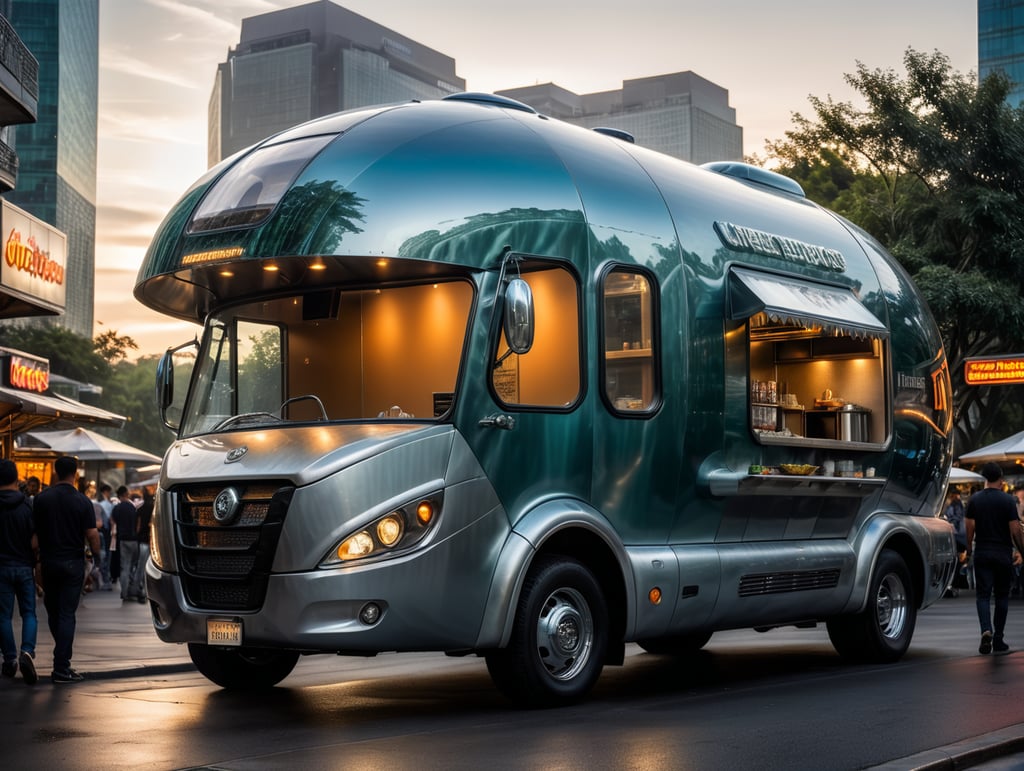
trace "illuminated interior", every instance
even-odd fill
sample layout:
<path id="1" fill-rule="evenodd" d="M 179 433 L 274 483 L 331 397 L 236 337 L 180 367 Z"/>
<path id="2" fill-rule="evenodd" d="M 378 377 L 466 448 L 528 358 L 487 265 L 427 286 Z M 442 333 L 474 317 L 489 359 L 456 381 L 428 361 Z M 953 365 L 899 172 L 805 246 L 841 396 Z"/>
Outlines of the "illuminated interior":
<path id="1" fill-rule="evenodd" d="M 887 347 L 885 338 L 835 329 L 828 330 L 822 325 L 772 321 L 760 313 L 749 320 L 749 381 L 751 428 L 757 438 L 763 441 L 799 443 L 803 440 L 883 443 L 888 433 L 885 378 Z"/>
<path id="2" fill-rule="evenodd" d="M 233 415 L 261 412 L 277 415 L 286 399 L 314 395 L 322 404 L 328 420 L 386 417 L 432 419 L 448 409 L 455 388 L 473 296 L 471 284 L 460 281 L 351 291 L 330 289 L 233 307 L 217 316 L 210 325 L 197 365 L 197 378 L 182 427 L 186 434 L 210 430 Z M 320 420 L 320 405 L 310 397 L 288 404 L 282 417 L 291 420 Z"/>

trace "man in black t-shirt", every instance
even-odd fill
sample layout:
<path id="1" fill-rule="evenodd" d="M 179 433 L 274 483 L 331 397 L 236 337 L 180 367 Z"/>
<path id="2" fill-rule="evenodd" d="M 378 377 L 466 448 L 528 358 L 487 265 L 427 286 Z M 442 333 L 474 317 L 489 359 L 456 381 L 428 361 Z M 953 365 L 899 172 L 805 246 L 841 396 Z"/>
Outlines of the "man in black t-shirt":
<path id="1" fill-rule="evenodd" d="M 85 580 L 85 563 L 84 548 L 87 541 L 94 555 L 100 552 L 100 543 L 92 501 L 76 489 L 77 459 L 63 455 L 55 461 L 54 472 L 57 482 L 34 497 L 33 516 L 40 549 L 42 581 L 49 628 L 55 642 L 52 681 L 56 683 L 71 683 L 81 681 L 84 677 L 70 667 L 76 623 L 76 613 Z"/>
<path id="2" fill-rule="evenodd" d="M 986 480 L 986 487 L 970 497 L 965 511 L 968 557 L 973 550 L 977 611 L 982 633 L 979 652 L 983 654 L 1009 652 L 1009 647 L 1004 638 L 1004 629 L 1008 613 L 1014 544 L 1024 552 L 1024 542 L 1014 498 L 1002 490 L 1002 470 L 997 463 L 986 463 L 981 472 Z M 995 598 L 994 615 L 990 611 L 990 596 Z"/>

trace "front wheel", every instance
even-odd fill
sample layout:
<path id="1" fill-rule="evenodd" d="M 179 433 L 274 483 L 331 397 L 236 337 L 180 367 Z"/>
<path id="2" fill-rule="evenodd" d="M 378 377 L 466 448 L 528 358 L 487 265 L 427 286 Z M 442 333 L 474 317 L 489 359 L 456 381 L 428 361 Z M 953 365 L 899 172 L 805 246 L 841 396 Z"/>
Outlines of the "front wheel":
<path id="1" fill-rule="evenodd" d="M 830 639 L 839 654 L 849 660 L 867 663 L 891 663 L 901 658 L 909 647 L 916 623 L 916 605 L 910 573 L 903 558 L 894 551 L 886 549 L 881 552 L 872 576 L 867 605 L 860 613 L 828 620 L 827 627 Z"/>
<path id="2" fill-rule="evenodd" d="M 199 672 L 212 682 L 226 689 L 241 690 L 254 690 L 272 687 L 289 675 L 297 662 L 299 656 L 298 652 L 257 649 L 212 647 L 205 644 L 189 643 L 188 648 L 191 659 Z"/>
<path id="3" fill-rule="evenodd" d="M 609 628 L 607 608 L 601 588 L 591 572 L 577 561 L 564 557 L 542 557 L 530 569 L 521 594 L 508 647 L 486 655 L 488 670 L 499 689 L 515 702 L 527 706 L 558 706 L 576 701 L 589 692 L 601 673 L 606 653 Z"/>

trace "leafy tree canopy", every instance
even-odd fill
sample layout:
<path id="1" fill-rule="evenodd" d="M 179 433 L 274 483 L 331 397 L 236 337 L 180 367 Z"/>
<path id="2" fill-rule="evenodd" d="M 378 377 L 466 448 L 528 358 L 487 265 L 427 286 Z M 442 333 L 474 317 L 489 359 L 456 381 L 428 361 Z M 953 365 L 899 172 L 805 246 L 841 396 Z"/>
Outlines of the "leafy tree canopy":
<path id="1" fill-rule="evenodd" d="M 954 72 L 947 57 L 939 52 L 927 54 L 908 49 L 904 55 L 905 74 L 858 65 L 845 79 L 863 98 L 864 106 L 810 96 L 813 116 L 793 114 L 793 127 L 782 140 L 767 144 L 768 159 L 778 170 L 799 180 L 810 198 L 839 212 L 884 242 L 908 270 L 927 299 L 942 332 L 953 379 L 958 452 L 963 452 L 1008 433 L 1007 418 L 1021 420 L 1020 411 L 1013 408 L 1024 390 L 1018 387 L 969 387 L 963 381 L 964 358 L 1024 352 L 1024 175 L 1024 111 L 1006 104 L 1011 82 L 997 72 L 978 84 L 973 74 Z"/>
<path id="2" fill-rule="evenodd" d="M 5 346 L 48 359 L 51 372 L 85 383 L 101 386 L 104 392 L 95 400 L 97 406 L 128 418 L 122 430 L 100 427 L 96 430 L 123 442 L 161 456 L 173 438 L 160 420 L 155 400 L 155 376 L 158 356 L 143 357 L 135 362 L 127 361 L 127 352 L 138 348 L 132 337 L 119 335 L 115 330 L 108 330 L 91 340 L 58 326 L 49 324 L 28 326 L 0 325 L 0 338 Z"/>

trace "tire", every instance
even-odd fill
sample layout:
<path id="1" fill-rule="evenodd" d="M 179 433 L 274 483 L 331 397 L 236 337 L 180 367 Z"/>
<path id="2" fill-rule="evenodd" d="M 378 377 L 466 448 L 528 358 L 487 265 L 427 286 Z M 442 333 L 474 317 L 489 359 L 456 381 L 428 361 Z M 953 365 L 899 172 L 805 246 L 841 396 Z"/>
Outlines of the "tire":
<path id="1" fill-rule="evenodd" d="M 848 660 L 864 663 L 892 663 L 901 658 L 909 647 L 916 623 L 917 607 L 909 570 L 901 555 L 886 548 L 880 555 L 871 578 L 867 605 L 860 613 L 828 620 L 827 627 L 830 639 L 837 652 Z"/>
<path id="2" fill-rule="evenodd" d="M 563 557 L 541 557 L 531 568 L 525 581 L 516 611 L 509 647 L 487 653 L 486 658 L 489 673 L 497 686 L 507 697 L 521 706 L 542 707 L 560 706 L 578 701 L 590 691 L 601 673 L 606 654 L 609 629 L 608 612 L 601 588 L 591 572 L 577 561 Z"/>
<path id="3" fill-rule="evenodd" d="M 272 687 L 289 675 L 296 664 L 299 656 L 298 652 L 263 649 L 229 648 L 212 647 L 205 644 L 189 643 L 188 648 L 191 659 L 199 672 L 212 682 L 226 689 L 239 690 L 258 690 Z"/>
<path id="4" fill-rule="evenodd" d="M 657 655 L 683 655 L 700 650 L 708 643 L 712 636 L 712 632 L 697 632 L 695 633 L 658 638 L 646 639 L 637 641 L 638 645 L 649 653 Z"/>

